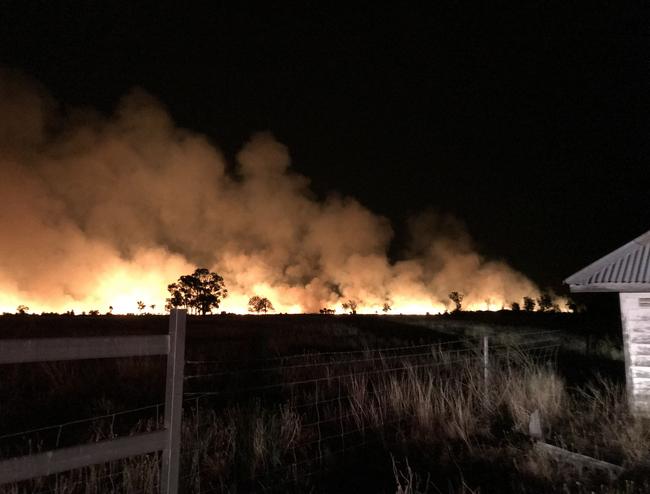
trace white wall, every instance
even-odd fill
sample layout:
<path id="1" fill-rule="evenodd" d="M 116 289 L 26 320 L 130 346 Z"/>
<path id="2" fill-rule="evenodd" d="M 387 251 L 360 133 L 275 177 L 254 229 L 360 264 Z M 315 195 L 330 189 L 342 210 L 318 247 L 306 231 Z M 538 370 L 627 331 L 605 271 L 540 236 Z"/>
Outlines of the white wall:
<path id="1" fill-rule="evenodd" d="M 650 292 L 645 293 L 619 293 L 626 365 L 626 372 L 628 399 L 631 411 L 636 415 L 650 416 Z"/>

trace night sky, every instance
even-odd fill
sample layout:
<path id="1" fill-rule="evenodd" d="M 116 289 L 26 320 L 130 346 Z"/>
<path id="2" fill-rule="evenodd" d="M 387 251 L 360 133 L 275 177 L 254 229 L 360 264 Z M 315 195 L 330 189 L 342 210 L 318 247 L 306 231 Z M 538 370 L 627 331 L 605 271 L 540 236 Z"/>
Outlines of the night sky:
<path id="1" fill-rule="evenodd" d="M 295 170 L 311 178 L 314 191 L 323 196 L 333 191 L 354 196 L 371 209 L 392 219 L 397 235 L 393 254 L 397 256 L 404 241 L 404 219 L 425 209 L 452 213 L 464 221 L 482 253 L 507 261 L 542 285 L 559 286 L 564 277 L 650 228 L 648 156 L 649 51 L 648 18 L 643 10 L 617 3 L 598 9 L 591 3 L 514 2 L 481 8 L 477 3 L 431 2 L 429 8 L 379 7 L 378 2 L 336 11 L 315 2 L 262 9 L 236 2 L 237 7 L 210 9 L 121 6 L 112 2 L 28 2 L 4 3 L 0 17 L 0 64 L 21 70 L 41 81 L 58 100 L 70 105 L 88 105 L 109 113 L 122 95 L 137 85 L 161 99 L 179 125 L 205 134 L 231 157 L 254 131 L 270 130 L 291 150 Z"/>

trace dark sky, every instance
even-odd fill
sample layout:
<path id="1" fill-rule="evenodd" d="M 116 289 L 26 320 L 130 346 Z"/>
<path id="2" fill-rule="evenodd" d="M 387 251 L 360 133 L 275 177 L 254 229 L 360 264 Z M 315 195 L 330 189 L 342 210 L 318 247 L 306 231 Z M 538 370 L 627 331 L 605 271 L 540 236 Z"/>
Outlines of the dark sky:
<path id="1" fill-rule="evenodd" d="M 160 98 L 180 125 L 204 133 L 231 155 L 255 130 L 270 130 L 291 149 L 295 169 L 311 178 L 319 195 L 334 190 L 353 195 L 370 208 L 393 219 L 398 234 L 407 215 L 429 208 L 454 214 L 464 220 L 482 253 L 506 260 L 541 284 L 557 285 L 572 272 L 650 228 L 648 155 L 649 52 L 648 17 L 643 9 L 617 2 L 597 6 L 592 2 L 514 2 L 479 7 L 477 2 L 429 2 L 427 9 L 400 6 L 380 7 L 378 2 L 337 10 L 322 7 L 328 2 L 300 2 L 293 6 L 261 8 L 240 2 L 230 8 L 146 7 L 139 1 L 123 7 L 116 2 L 44 2 L 4 2 L 0 23 L 0 64 L 24 70 L 41 81 L 61 102 L 91 105 L 109 113 L 121 95 L 137 84 Z"/>

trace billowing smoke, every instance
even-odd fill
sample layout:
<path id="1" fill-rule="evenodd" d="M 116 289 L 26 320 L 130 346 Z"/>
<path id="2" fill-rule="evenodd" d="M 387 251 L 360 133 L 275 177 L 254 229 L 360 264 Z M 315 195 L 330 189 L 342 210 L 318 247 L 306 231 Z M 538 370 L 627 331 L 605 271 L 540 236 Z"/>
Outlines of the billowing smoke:
<path id="1" fill-rule="evenodd" d="M 291 171 L 289 150 L 269 133 L 254 134 L 237 155 L 235 165 L 227 164 L 219 150 L 203 136 L 177 127 L 159 102 L 141 90 L 133 90 L 122 99 L 110 119 L 88 110 L 61 109 L 38 84 L 6 69 L 0 75 L 0 310 L 12 311 L 21 303 L 36 311 L 101 310 L 113 306 L 116 312 L 134 312 L 137 299 L 163 310 L 167 284 L 203 265 L 223 275 L 230 293 L 220 309 L 243 312 L 250 295 L 268 296 L 280 312 L 311 312 L 323 307 L 337 308 L 348 299 L 357 300 L 364 312 L 374 312 L 388 301 L 396 312 L 437 312 L 449 304 L 448 293 L 453 289 L 465 294 L 465 307 L 495 308 L 539 291 L 528 279 L 501 262 L 486 261 L 474 249 L 466 230 L 455 220 L 430 213 L 411 220 L 412 244 L 406 259 L 391 264 L 386 254 L 393 235 L 389 220 L 374 214 L 353 198 L 333 196 L 319 202 L 310 191 L 308 179 Z"/>

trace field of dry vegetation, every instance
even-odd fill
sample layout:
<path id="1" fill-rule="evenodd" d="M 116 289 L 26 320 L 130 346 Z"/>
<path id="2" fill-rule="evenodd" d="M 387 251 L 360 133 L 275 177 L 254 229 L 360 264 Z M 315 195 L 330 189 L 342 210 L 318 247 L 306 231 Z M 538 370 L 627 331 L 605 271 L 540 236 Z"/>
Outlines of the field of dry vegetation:
<path id="1" fill-rule="evenodd" d="M 588 322 L 571 315 L 473 315 L 452 317 L 288 316 L 189 318 L 188 331 L 181 474 L 182 493 L 231 492 L 538 493 L 649 493 L 650 426 L 629 416 L 625 404 L 623 370 L 616 335 L 591 341 L 583 336 Z M 160 357 L 8 366 L 0 369 L 0 455 L 6 457 L 161 428 L 164 362 Z M 2 487 L 0 493 L 156 493 L 160 460 L 153 454 Z M 165 317 L 81 317 L 9 316 L 0 318 L 0 339 L 18 336 L 129 332 L 165 332 Z M 559 462 L 542 451 L 528 435 L 530 415 L 539 411 L 545 442 L 624 467 L 618 478 Z M 490 335 L 490 357 L 487 377 L 479 335 Z M 63 423 L 68 425 L 23 434 L 19 432 Z M 68 423 L 88 416 L 93 420 Z"/>

